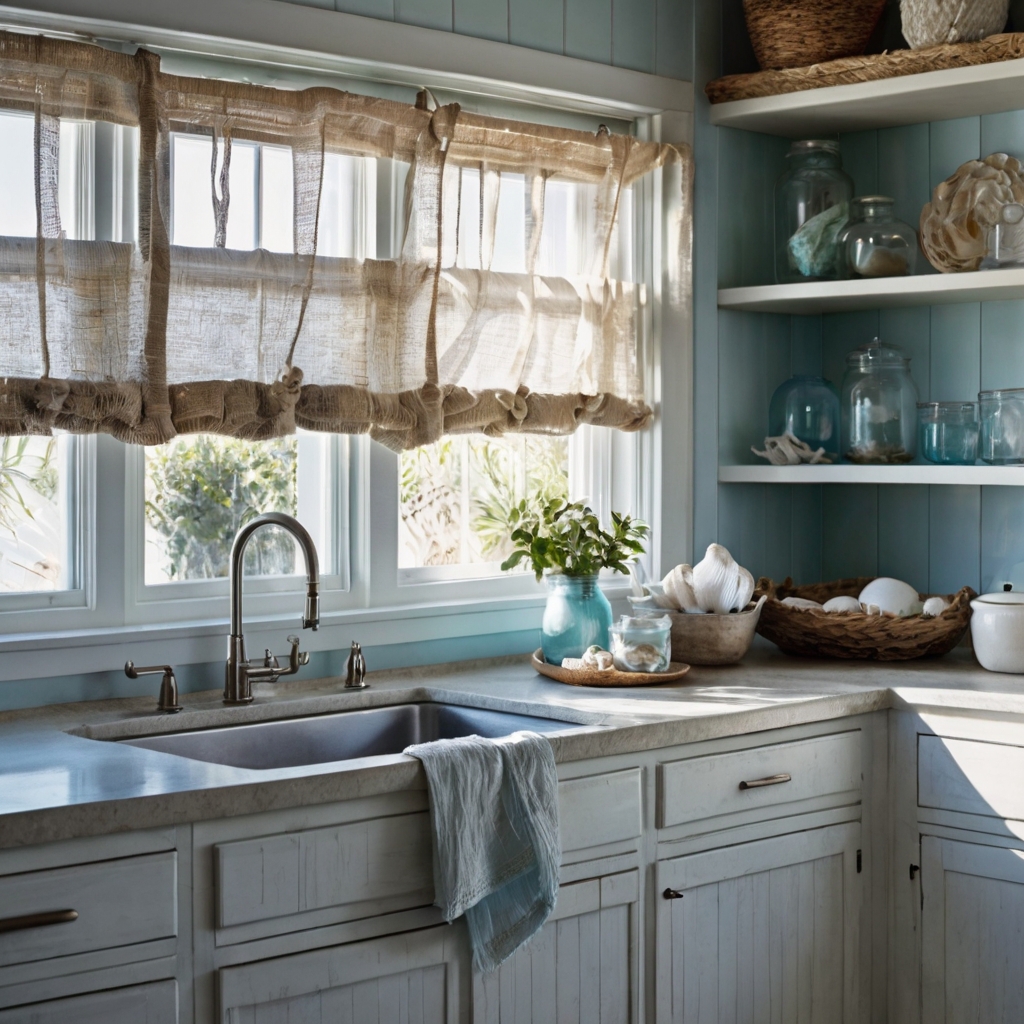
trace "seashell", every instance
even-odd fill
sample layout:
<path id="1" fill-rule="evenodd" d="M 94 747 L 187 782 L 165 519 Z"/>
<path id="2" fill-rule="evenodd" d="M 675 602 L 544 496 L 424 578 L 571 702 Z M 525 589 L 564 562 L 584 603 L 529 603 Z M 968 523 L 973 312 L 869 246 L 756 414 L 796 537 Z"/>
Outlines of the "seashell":
<path id="1" fill-rule="evenodd" d="M 665 595 L 672 603 L 671 607 L 684 611 L 698 611 L 703 610 L 698 603 L 693 589 L 692 568 L 687 564 L 680 564 L 670 571 L 663 580 L 662 587 Z"/>
<path id="2" fill-rule="evenodd" d="M 923 605 L 922 614 L 927 617 L 936 617 L 942 614 L 950 605 L 944 598 L 937 596 L 928 598 Z"/>
<path id="3" fill-rule="evenodd" d="M 596 645 L 592 645 L 584 653 L 581 659 L 584 667 L 589 669 L 601 671 L 611 670 L 613 667 L 613 658 L 612 654 Z"/>
<path id="4" fill-rule="evenodd" d="M 776 437 L 764 437 L 765 450 L 761 451 L 751 445 L 751 451 L 757 456 L 765 459 L 773 465 L 828 464 L 832 462 L 822 446 L 814 450 L 806 443 L 798 439 L 792 433 L 788 432 Z"/>
<path id="5" fill-rule="evenodd" d="M 877 606 L 881 613 L 895 614 L 904 617 L 920 614 L 923 606 L 916 590 L 905 582 L 886 577 L 881 577 L 871 582 L 860 592 L 859 599 L 862 605 Z"/>
<path id="6" fill-rule="evenodd" d="M 922 210 L 920 221 L 920 241 L 922 249 L 932 265 L 942 272 L 974 271 L 978 269 L 987 253 L 989 232 L 1000 220 L 1004 205 L 1011 203 L 1024 203 L 1024 168 L 1017 159 L 1002 153 L 995 153 L 982 160 L 970 160 L 959 167 L 956 172 L 936 187 L 931 200 Z"/>
<path id="7" fill-rule="evenodd" d="M 706 612 L 721 614 L 742 610 L 750 601 L 754 588 L 753 576 L 748 571 L 738 565 L 726 548 L 717 544 L 710 544 L 704 558 L 692 569 L 692 588 L 698 606 Z"/>
<path id="8" fill-rule="evenodd" d="M 796 597 L 786 597 L 781 603 L 788 606 L 800 609 L 812 609 L 823 610 L 823 605 L 818 602 L 808 599 Z"/>
<path id="9" fill-rule="evenodd" d="M 855 612 L 860 613 L 862 610 L 861 604 L 858 599 L 851 596 L 839 596 L 829 600 L 824 603 L 823 607 L 826 612 Z"/>
<path id="10" fill-rule="evenodd" d="M 1002 31 L 1006 25 L 1009 5 L 1007 0 L 899 0 L 903 34 L 913 50 L 946 44 L 977 41 Z"/>

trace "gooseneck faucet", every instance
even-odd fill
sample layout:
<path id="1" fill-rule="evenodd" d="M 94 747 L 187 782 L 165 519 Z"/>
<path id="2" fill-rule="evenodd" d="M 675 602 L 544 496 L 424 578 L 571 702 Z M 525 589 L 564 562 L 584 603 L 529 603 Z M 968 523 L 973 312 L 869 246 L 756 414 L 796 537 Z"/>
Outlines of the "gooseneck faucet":
<path id="1" fill-rule="evenodd" d="M 254 533 L 263 526 L 274 525 L 286 530 L 295 538 L 303 553 L 306 568 L 307 586 L 302 627 L 316 631 L 319 626 L 319 569 L 317 552 L 310 534 L 296 519 L 286 514 L 273 512 L 260 515 L 246 523 L 238 532 L 233 543 L 230 558 L 230 633 L 228 641 L 224 697 L 224 704 L 246 704 L 252 702 L 252 680 L 276 682 L 279 677 L 297 673 L 300 667 L 309 663 L 309 653 L 299 651 L 299 639 L 295 635 L 287 638 L 291 646 L 287 667 L 283 668 L 268 648 L 261 664 L 250 663 L 247 658 L 243 633 L 243 560 L 247 543 Z"/>

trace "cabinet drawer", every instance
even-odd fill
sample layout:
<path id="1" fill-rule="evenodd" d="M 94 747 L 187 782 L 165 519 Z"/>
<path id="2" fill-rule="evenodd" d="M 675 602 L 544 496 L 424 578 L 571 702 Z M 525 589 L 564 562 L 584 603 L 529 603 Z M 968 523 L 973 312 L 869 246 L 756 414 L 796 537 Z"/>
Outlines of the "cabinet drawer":
<path id="1" fill-rule="evenodd" d="M 638 767 L 627 770 L 561 781 L 559 785 L 560 836 L 563 854 L 638 838 L 642 832 L 641 799 L 641 772 Z"/>
<path id="2" fill-rule="evenodd" d="M 217 877 L 217 925 L 222 928 L 332 908 L 350 908 L 341 918 L 355 918 L 380 912 L 380 906 L 360 907 L 369 901 L 388 900 L 386 911 L 432 903 L 433 895 L 431 838 L 429 813 L 422 812 L 221 844 L 216 847 Z"/>
<path id="3" fill-rule="evenodd" d="M 177 935 L 176 852 L 167 852 L 0 877 L 0 920 L 16 926 L 13 930 L 0 931 L 0 967 L 116 947 L 126 947 L 126 963 L 132 959 L 130 946 Z M 75 911 L 78 918 L 33 926 L 31 916 L 64 911 Z"/>
<path id="4" fill-rule="evenodd" d="M 178 1019 L 176 983 L 173 979 L 149 984 L 133 986 L 41 1003 L 0 1011 L 0 1024 L 96 1024 L 176 1024 Z"/>
<path id="5" fill-rule="evenodd" d="M 999 818 L 1024 820 L 1024 791 L 1019 783 L 1024 776 L 1024 747 L 982 741 L 920 735 L 918 742 L 918 804 L 922 807 L 984 815 Z"/>
<path id="6" fill-rule="evenodd" d="M 856 793 L 858 801 L 861 784 L 861 732 L 857 730 L 843 733 L 682 760 L 658 765 L 658 827 L 663 828 L 715 817 L 821 798 L 839 798 Z"/>

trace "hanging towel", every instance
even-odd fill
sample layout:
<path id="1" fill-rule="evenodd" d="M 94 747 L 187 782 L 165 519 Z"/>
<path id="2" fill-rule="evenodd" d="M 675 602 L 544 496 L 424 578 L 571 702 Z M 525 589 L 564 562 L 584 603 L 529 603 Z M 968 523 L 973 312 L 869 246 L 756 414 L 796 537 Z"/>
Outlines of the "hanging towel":
<path id="1" fill-rule="evenodd" d="M 435 902 L 449 923 L 465 913 L 477 970 L 492 971 L 542 928 L 556 904 L 560 855 L 556 770 L 550 742 L 536 733 L 518 732 L 499 741 L 472 736 L 409 746 L 404 752 L 421 760 L 427 773 L 433 835 Z"/>

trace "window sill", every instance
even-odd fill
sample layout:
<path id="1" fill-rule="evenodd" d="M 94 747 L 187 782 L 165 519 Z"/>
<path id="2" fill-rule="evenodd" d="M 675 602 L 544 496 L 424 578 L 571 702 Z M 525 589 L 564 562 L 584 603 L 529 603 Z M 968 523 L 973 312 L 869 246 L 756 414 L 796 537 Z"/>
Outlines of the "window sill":
<path id="1" fill-rule="evenodd" d="M 0 637 L 0 682 L 119 670 L 129 658 L 139 664 L 163 664 L 184 665 L 216 662 L 224 658 L 229 623 L 227 617 L 187 622 L 105 627 L 49 632 L 8 634 Z M 356 639 L 366 648 L 423 642 L 538 629 L 546 597 L 544 592 L 489 600 L 468 600 L 359 609 L 324 613 L 319 631 L 301 631 L 302 647 L 312 652 L 344 650 Z M 298 631 L 301 603 L 299 595 L 287 595 L 296 602 L 293 613 L 247 617 L 244 626 L 249 651 L 258 651 L 265 647 L 284 650 L 286 633 Z M 629 587 L 626 581 L 602 588 L 610 601 L 624 607 Z M 401 623 L 401 633 L 396 635 L 396 625 Z"/>

